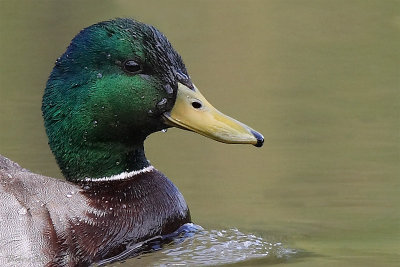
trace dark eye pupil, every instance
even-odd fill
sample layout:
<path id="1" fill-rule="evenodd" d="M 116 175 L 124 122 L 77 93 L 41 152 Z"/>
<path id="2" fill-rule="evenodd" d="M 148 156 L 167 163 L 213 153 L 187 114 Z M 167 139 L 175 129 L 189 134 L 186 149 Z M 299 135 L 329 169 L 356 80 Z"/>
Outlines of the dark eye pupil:
<path id="1" fill-rule="evenodd" d="M 142 70 L 140 65 L 136 63 L 136 62 L 132 60 L 129 60 L 124 63 L 124 68 L 127 72 L 132 73 L 138 73 Z"/>

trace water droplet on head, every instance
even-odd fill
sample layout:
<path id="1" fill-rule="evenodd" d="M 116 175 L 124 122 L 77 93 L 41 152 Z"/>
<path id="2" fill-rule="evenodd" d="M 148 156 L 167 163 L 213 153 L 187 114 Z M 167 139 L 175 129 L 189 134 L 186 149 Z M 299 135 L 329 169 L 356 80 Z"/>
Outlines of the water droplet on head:
<path id="1" fill-rule="evenodd" d="M 116 165 L 119 165 L 121 163 L 118 161 L 116 161 Z"/>
<path id="2" fill-rule="evenodd" d="M 98 77 L 99 79 L 103 77 L 104 76 L 100 73 L 98 73 L 97 75 L 97 79 Z"/>
<path id="3" fill-rule="evenodd" d="M 166 133 L 168 129 L 162 129 L 161 132 Z"/>
<path id="4" fill-rule="evenodd" d="M 173 90 L 171 86 L 169 85 L 171 84 L 167 84 L 163 86 L 165 87 L 164 88 L 166 92 L 166 93 L 170 95 L 171 94 L 173 94 Z"/>
<path id="5" fill-rule="evenodd" d="M 93 126 L 96 127 L 97 127 L 98 123 L 98 121 L 94 120 L 93 122 Z"/>
<path id="6" fill-rule="evenodd" d="M 165 108 L 167 103 L 167 100 L 168 99 L 164 98 L 159 102 L 157 104 L 157 108 L 161 110 Z"/>
<path id="7" fill-rule="evenodd" d="M 68 193 L 66 196 L 66 197 L 71 198 L 72 196 L 72 194 Z"/>
<path id="8" fill-rule="evenodd" d="M 107 54 L 106 58 L 107 56 L 107 59 L 109 59 L 111 58 L 111 54 Z"/>
<path id="9" fill-rule="evenodd" d="M 86 143 L 87 139 L 87 136 L 88 132 L 86 131 L 84 131 L 83 138 L 83 139 Z"/>

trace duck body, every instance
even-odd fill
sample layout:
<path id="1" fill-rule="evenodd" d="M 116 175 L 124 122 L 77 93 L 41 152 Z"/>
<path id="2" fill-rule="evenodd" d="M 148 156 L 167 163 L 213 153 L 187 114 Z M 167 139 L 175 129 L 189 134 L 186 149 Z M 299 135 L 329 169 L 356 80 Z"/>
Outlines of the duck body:
<path id="1" fill-rule="evenodd" d="M 12 262 L 20 262 L 27 266 L 86 266 L 92 263 L 118 255 L 134 244 L 158 235 L 163 235 L 173 232 L 182 225 L 190 222 L 189 210 L 182 195 L 169 179 L 151 166 L 140 172 L 131 173 L 115 179 L 101 180 L 89 180 L 76 184 L 32 173 L 7 158 L 0 156 L 0 201 L 8 205 L 2 205 L 0 212 L 0 244 L 0 262 L 1 266 L 7 266 Z"/>
<path id="2" fill-rule="evenodd" d="M 219 112 L 203 97 L 192 81 L 181 58 L 163 34 L 153 27 L 131 19 L 116 19 L 95 24 L 84 29 L 74 38 L 64 54 L 58 58 L 47 82 L 42 104 L 44 123 L 50 147 L 63 174 L 67 181 L 34 174 L 8 159 L 0 155 L 0 266 L 87 266 L 105 259 L 114 258 L 134 244 L 156 236 L 170 234 L 186 223 L 191 221 L 188 207 L 182 195 L 168 178 L 151 166 L 145 155 L 144 142 L 148 135 L 169 127 L 177 127 L 195 132 L 218 141 L 229 143 L 253 144 L 258 147 L 263 144 L 263 137 L 251 128 Z"/>

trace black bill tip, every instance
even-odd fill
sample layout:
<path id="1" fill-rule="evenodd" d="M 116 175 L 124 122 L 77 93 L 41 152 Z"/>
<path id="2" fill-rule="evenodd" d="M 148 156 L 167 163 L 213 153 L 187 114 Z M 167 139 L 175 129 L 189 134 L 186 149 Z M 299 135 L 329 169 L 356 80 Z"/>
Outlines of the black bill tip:
<path id="1" fill-rule="evenodd" d="M 264 138 L 263 135 L 253 130 L 251 130 L 251 132 L 256 139 L 257 139 L 257 143 L 253 146 L 259 147 L 262 147 L 264 142 Z"/>

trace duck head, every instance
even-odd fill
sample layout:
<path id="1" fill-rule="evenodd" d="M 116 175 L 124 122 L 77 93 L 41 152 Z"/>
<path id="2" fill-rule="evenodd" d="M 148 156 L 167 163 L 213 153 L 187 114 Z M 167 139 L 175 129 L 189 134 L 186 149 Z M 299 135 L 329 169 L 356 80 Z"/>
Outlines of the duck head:
<path id="1" fill-rule="evenodd" d="M 164 35 L 154 27 L 129 19 L 116 19 L 93 25 L 83 30 L 74 38 L 64 54 L 58 59 L 48 80 L 43 99 L 42 108 L 46 131 L 49 139 L 49 144 L 64 175 L 68 180 L 75 181 L 88 177 L 95 178 L 114 175 L 122 172 L 142 169 L 150 165 L 144 155 L 143 142 L 150 133 L 174 126 L 196 132 L 221 142 L 252 144 L 260 147 L 264 141 L 262 135 L 245 125 L 219 112 L 204 98 L 193 83 L 181 58 Z"/>

